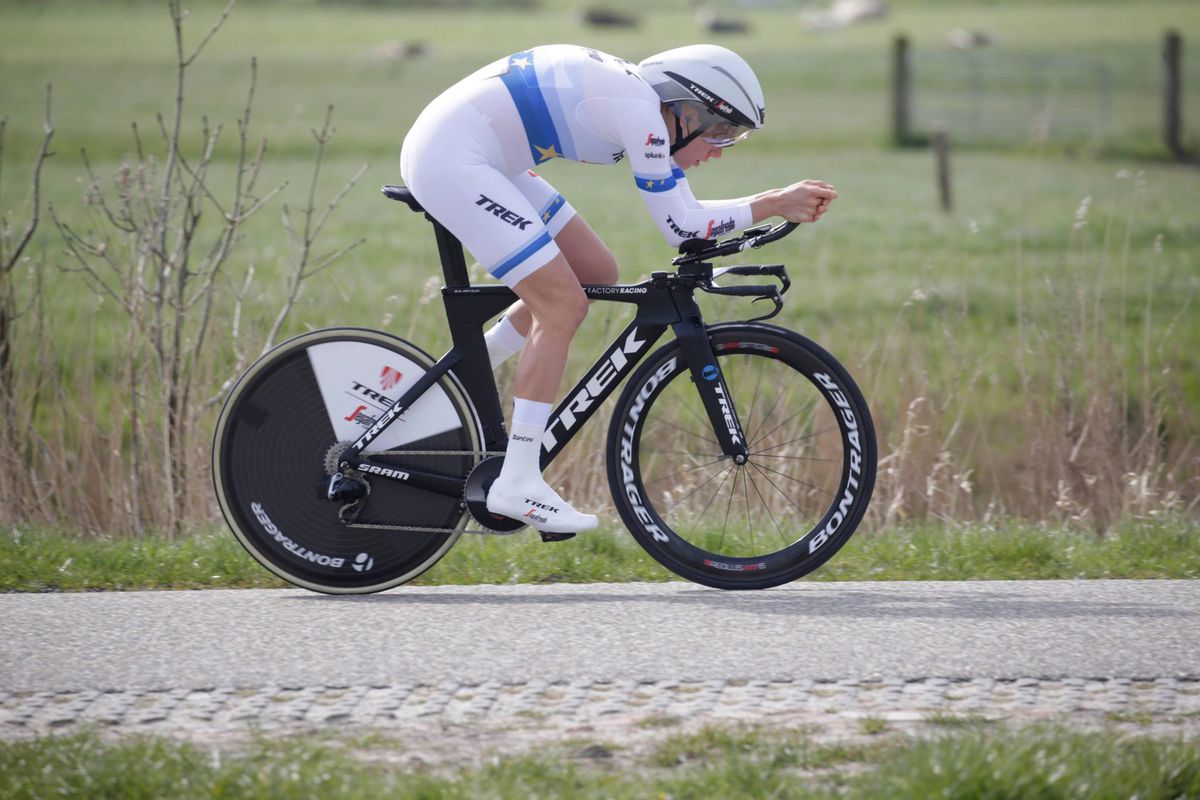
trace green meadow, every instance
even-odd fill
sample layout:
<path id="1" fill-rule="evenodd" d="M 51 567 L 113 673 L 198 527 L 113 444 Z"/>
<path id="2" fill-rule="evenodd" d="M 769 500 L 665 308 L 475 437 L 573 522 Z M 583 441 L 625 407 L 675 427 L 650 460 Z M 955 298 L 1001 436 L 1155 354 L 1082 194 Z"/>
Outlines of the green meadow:
<path id="1" fill-rule="evenodd" d="M 317 246 L 323 253 L 362 243 L 304 284 L 277 338 L 332 324 L 381 326 L 438 353 L 448 342 L 436 297 L 437 253 L 424 220 L 378 195 L 379 185 L 399 181 L 397 154 L 406 129 L 428 100 L 483 62 L 542 42 L 580 42 L 635 60 L 665 48 L 707 38 L 741 51 L 760 73 L 768 99 L 768 129 L 690 176 L 698 197 L 738 196 L 807 177 L 830 181 L 842 195 L 826 218 L 756 256 L 788 264 L 794 283 L 779 321 L 817 340 L 847 365 L 872 405 L 883 459 L 869 528 L 911 521 L 1045 520 L 1103 532 L 1125 520 L 1196 512 L 1200 315 L 1197 311 L 1200 171 L 1170 160 L 1161 140 L 1161 45 L 1168 28 L 1184 34 L 1185 143 L 1200 151 L 1200 6 L 1189 2 L 952 3 L 895 1 L 888 17 L 834 31 L 808 31 L 794 4 L 715 7 L 750 24 L 745 34 L 707 34 L 684 3 L 614 3 L 641 20 L 634 28 L 594 28 L 567 2 L 505 4 L 246 2 L 207 44 L 185 76 L 182 152 L 198 160 L 205 130 L 220 129 L 208 178 L 214 197 L 224 197 L 235 179 L 238 132 L 255 59 L 257 74 L 247 140 L 267 146 L 256 195 L 282 187 L 241 230 L 219 282 L 209 336 L 195 349 L 197 397 L 211 398 L 234 372 L 235 350 L 254 356 L 287 293 L 285 278 L 297 250 L 282 221 L 306 207 L 311 185 L 319 211 L 364 164 L 366 171 L 335 208 Z M 159 114 L 169 127 L 176 84 L 174 40 L 165 2 L 0 2 L 0 111 L 5 127 L 0 205 L 10 241 L 30 215 L 29 174 L 40 140 L 46 85 L 52 84 L 53 155 L 42 170 L 42 224 L 9 282 L 19 303 L 39 298 L 13 328 L 18 406 L 35 406 L 7 464 L 4 517 L 118 533 L 133 527 L 125 509 L 64 501 L 82 482 L 94 499 L 120 493 L 132 423 L 127 391 L 129 316 L 73 261 L 53 220 L 78 232 L 112 236 L 97 197 L 118 195 L 141 146 L 145 164 L 164 160 Z M 551 162 L 542 171 L 606 240 L 630 282 L 667 267 L 672 254 L 638 206 L 627 170 Z M 890 145 L 888 86 L 892 39 L 901 32 L 913 43 L 917 127 L 965 96 L 1013 123 L 990 138 L 950 130 L 954 210 L 940 210 L 931 152 Z M 189 522 L 213 517 L 205 464 L 215 405 L 196 405 L 188 450 Z M 984 84 L 963 90 L 931 57 L 954 55 L 946 35 L 958 28 L 989 34 Z M 556 478 L 593 505 L 607 502 L 593 463 L 604 433 L 597 423 L 556 468 Z M 568 380 L 588 364 L 627 311 L 595 305 L 574 349 Z M 1048 57 L 1104 64 L 1112 79 L 1105 94 L 1045 67 L 1045 81 L 1032 86 L 1025 77 Z M 184 26 L 185 52 L 198 45 L 225 8 L 207 0 L 194 4 Z M 314 135 L 331 105 L 335 131 L 314 180 Z M 708 299 L 705 313 L 713 321 L 757 314 L 735 301 Z M 1108 123 L 1081 129 L 1076 111 L 1103 102 Z M 208 206 L 195 249 L 209 247 L 220 214 Z M 30 471 L 52 489 L 34 490 L 14 477 Z"/>

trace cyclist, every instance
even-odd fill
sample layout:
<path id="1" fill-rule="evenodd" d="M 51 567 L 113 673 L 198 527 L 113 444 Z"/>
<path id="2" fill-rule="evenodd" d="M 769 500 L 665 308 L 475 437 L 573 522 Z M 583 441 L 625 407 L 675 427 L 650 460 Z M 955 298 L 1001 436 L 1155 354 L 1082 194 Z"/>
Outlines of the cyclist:
<path id="1" fill-rule="evenodd" d="M 523 349 L 517 368 L 510 435 L 503 468 L 488 494 L 487 509 L 551 533 L 573 533 L 596 527 L 597 517 L 576 511 L 545 483 L 540 470 L 541 442 L 565 367 L 569 342 L 588 311 L 581 283 L 615 283 L 618 272 L 613 254 L 557 191 L 530 169 L 555 158 L 607 165 L 628 158 L 639 195 L 669 243 L 724 235 L 777 215 L 793 222 L 816 222 L 838 194 L 828 183 L 807 180 L 739 199 L 696 201 L 683 171 L 698 166 L 764 126 L 765 99 L 755 74 L 742 58 L 725 48 L 704 44 L 672 49 L 635 64 L 593 49 L 568 45 L 541 46 L 497 60 L 446 90 L 424 109 L 403 142 L 400 169 L 406 185 L 425 209 L 462 241 L 480 263 L 521 298 L 485 336 L 493 367 Z"/>

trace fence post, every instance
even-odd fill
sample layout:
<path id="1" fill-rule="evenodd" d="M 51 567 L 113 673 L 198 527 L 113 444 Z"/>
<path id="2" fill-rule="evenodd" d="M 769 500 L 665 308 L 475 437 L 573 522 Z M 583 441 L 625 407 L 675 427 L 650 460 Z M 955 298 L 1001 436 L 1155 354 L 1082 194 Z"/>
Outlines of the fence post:
<path id="1" fill-rule="evenodd" d="M 905 35 L 897 35 L 893 43 L 892 76 L 892 119 L 893 139 L 896 145 L 905 145 L 911 142 L 910 121 L 911 79 L 909 57 L 909 41 Z"/>
<path id="2" fill-rule="evenodd" d="M 950 212 L 952 208 L 951 183 L 949 166 L 948 135 L 944 128 L 939 127 L 932 135 L 932 143 L 935 155 L 937 180 L 939 191 L 940 206 L 943 212 Z"/>
<path id="3" fill-rule="evenodd" d="M 1182 37 L 1178 31 L 1171 30 L 1165 34 L 1163 53 L 1164 75 L 1164 140 L 1168 149 L 1175 158 L 1181 160 L 1186 157 L 1182 140 Z"/>

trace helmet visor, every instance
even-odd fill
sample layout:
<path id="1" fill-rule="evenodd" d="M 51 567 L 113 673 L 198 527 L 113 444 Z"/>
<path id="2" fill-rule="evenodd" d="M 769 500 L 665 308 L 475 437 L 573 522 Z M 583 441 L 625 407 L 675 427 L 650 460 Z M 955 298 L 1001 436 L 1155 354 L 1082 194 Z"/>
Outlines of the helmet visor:
<path id="1" fill-rule="evenodd" d="M 723 120 L 721 122 L 703 130 L 701 137 L 708 143 L 720 148 L 726 148 L 745 140 L 754 132 L 753 128 L 745 127 Z"/>
<path id="2" fill-rule="evenodd" d="M 741 125 L 722 116 L 706 106 L 697 102 L 684 102 L 680 105 L 692 111 L 689 117 L 694 115 L 695 123 L 692 129 L 700 132 L 699 136 L 708 143 L 721 148 L 728 147 L 744 140 L 753 132 L 754 128 Z"/>

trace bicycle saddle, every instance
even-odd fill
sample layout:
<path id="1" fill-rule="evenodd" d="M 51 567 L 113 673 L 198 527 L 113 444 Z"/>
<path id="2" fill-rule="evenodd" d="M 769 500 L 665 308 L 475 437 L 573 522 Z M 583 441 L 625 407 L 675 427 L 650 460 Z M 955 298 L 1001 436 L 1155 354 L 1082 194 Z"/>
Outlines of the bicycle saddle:
<path id="1" fill-rule="evenodd" d="M 384 185 L 381 189 L 382 193 L 390 199 L 396 200 L 404 203 L 414 212 L 422 212 L 424 209 L 418 202 L 407 187 L 395 185 Z"/>

